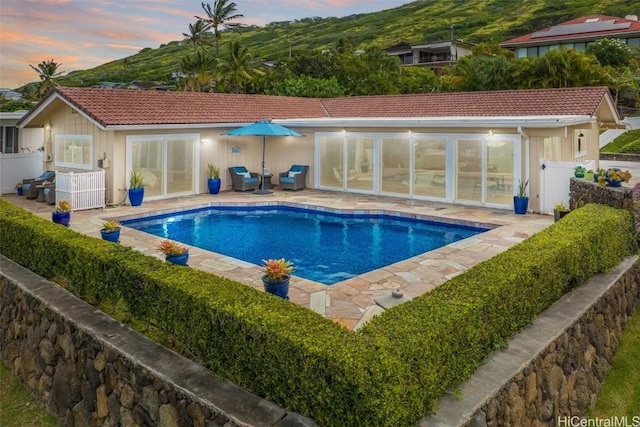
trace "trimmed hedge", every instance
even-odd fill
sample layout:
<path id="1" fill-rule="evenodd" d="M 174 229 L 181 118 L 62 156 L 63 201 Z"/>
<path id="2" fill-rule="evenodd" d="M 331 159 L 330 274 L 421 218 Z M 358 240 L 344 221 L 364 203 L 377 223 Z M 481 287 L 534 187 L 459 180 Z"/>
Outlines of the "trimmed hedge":
<path id="1" fill-rule="evenodd" d="M 177 337 L 191 355 L 213 371 L 262 396 L 308 416 L 323 426 L 388 426 L 411 425 L 430 412 L 445 390 L 468 377 L 489 352 L 502 346 L 517 331 L 566 292 L 597 273 L 613 267 L 633 251 L 633 223 L 630 212 L 589 204 L 524 242 L 450 280 L 433 291 L 377 316 L 357 334 L 307 309 L 242 284 L 193 269 L 172 265 L 122 246 L 80 234 L 35 216 L 0 198 L 0 252 L 44 277 L 64 281 L 71 290 L 84 298 L 124 303 L 134 316 L 148 320 Z"/>

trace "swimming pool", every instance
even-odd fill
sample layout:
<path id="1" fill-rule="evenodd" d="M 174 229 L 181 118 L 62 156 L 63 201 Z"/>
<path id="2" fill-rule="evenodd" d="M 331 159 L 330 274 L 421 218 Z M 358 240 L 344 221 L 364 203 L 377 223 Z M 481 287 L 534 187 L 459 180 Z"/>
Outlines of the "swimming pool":
<path id="1" fill-rule="evenodd" d="M 285 258 L 293 262 L 296 268 L 294 275 L 328 285 L 362 274 L 484 232 L 489 229 L 467 225 L 449 224 L 427 220 L 376 213 L 349 213 L 310 209 L 288 206 L 216 206 L 123 221 L 123 225 L 164 238 L 170 239 L 259 265 L 267 258 Z"/>

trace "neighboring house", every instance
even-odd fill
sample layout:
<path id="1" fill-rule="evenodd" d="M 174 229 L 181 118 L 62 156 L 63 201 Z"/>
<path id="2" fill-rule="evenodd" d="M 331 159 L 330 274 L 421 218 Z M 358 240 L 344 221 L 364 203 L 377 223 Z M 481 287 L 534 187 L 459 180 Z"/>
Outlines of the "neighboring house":
<path id="1" fill-rule="evenodd" d="M 546 185 L 541 160 L 565 162 L 570 166 L 599 157 L 598 136 L 601 125 L 619 126 L 619 120 L 608 89 L 603 87 L 375 96 L 320 99 L 238 94 L 141 91 L 58 87 L 29 112 L 18 124 L 22 131 L 50 126 L 50 137 L 45 147 L 46 169 L 81 172 L 98 170 L 98 164 L 107 165 L 107 197 L 110 202 L 123 201 L 131 169 L 142 170 L 147 177 L 145 199 L 162 199 L 206 192 L 206 164 L 211 163 L 221 168 L 223 189 L 230 189 L 232 184 L 226 168 L 242 164 L 254 173 L 261 170 L 262 138 L 222 135 L 228 130 L 263 119 L 269 119 L 305 134 L 306 138 L 268 137 L 266 145 L 266 165 L 275 177 L 293 164 L 310 165 L 307 184 L 310 188 L 512 209 L 513 196 L 519 181 L 530 179 L 530 207 L 535 211 L 550 211 L 558 200 L 548 189 L 563 187 L 554 183 Z"/>
<path id="2" fill-rule="evenodd" d="M 22 100 L 22 95 L 19 93 L 7 88 L 0 88 L 0 99 L 10 100 L 13 101 L 17 101 Z"/>
<path id="3" fill-rule="evenodd" d="M 471 55 L 473 44 L 459 40 L 452 40 L 430 43 L 412 45 L 405 43 L 399 44 L 386 49 L 388 55 L 394 56 L 398 56 L 402 65 L 410 65 L 425 66 L 431 68 L 437 73 L 446 67 L 453 65 L 462 57 Z"/>
<path id="4" fill-rule="evenodd" d="M 541 56 L 549 51 L 564 48 L 574 48 L 581 51 L 585 51 L 589 44 L 599 39 L 607 38 L 612 39 L 618 39 L 629 46 L 640 47 L 640 23 L 636 15 L 629 15 L 624 18 L 613 17 L 604 15 L 592 15 L 578 18 L 522 36 L 500 43 L 501 47 L 516 51 L 516 58 L 536 57 Z"/>

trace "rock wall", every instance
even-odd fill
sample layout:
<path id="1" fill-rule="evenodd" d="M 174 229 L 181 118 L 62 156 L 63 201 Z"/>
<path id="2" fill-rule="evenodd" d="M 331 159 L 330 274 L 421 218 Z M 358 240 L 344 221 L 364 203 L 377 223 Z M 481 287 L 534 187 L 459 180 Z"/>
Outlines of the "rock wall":
<path id="1" fill-rule="evenodd" d="M 632 188 L 624 186 L 618 187 L 600 186 L 594 182 L 572 177 L 570 180 L 569 203 L 569 208 L 572 210 L 579 206 L 589 203 L 605 204 L 617 208 L 627 209 L 633 211 Z"/>
<path id="2" fill-rule="evenodd" d="M 210 371 L 154 342 L 109 317 L 60 288 L 0 255 L 0 356 L 43 406 L 57 419 L 59 425 L 84 427 L 89 426 L 225 426 L 312 426 L 312 421 L 278 406 L 218 377 Z"/>
<path id="3" fill-rule="evenodd" d="M 440 409 L 436 415 L 425 419 L 421 426 L 540 426 L 569 425 L 569 417 L 586 417 L 609 370 L 623 329 L 634 312 L 640 298 L 640 272 L 637 255 L 624 261 L 613 271 L 597 276 L 563 297 L 511 340 L 505 350 L 494 352 L 469 380 L 459 386 L 459 397 L 445 396 L 438 405 Z"/>

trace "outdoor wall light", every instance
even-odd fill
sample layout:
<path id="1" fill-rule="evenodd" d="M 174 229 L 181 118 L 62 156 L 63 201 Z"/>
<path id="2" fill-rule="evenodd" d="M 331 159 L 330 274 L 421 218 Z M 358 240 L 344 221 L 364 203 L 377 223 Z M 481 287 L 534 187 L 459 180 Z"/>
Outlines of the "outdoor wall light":
<path id="1" fill-rule="evenodd" d="M 585 135 L 581 132 L 580 133 L 578 136 L 580 138 L 584 138 Z"/>
<path id="2" fill-rule="evenodd" d="M 210 139 L 208 138 L 204 138 L 200 140 L 201 145 L 202 144 L 214 142 Z"/>
<path id="3" fill-rule="evenodd" d="M 48 121 L 45 125 L 45 129 L 47 130 L 51 130 L 51 123 Z"/>
<path id="4" fill-rule="evenodd" d="M 488 132 L 489 137 L 492 137 L 494 135 L 494 131 L 493 130 L 489 130 L 489 134 Z"/>

